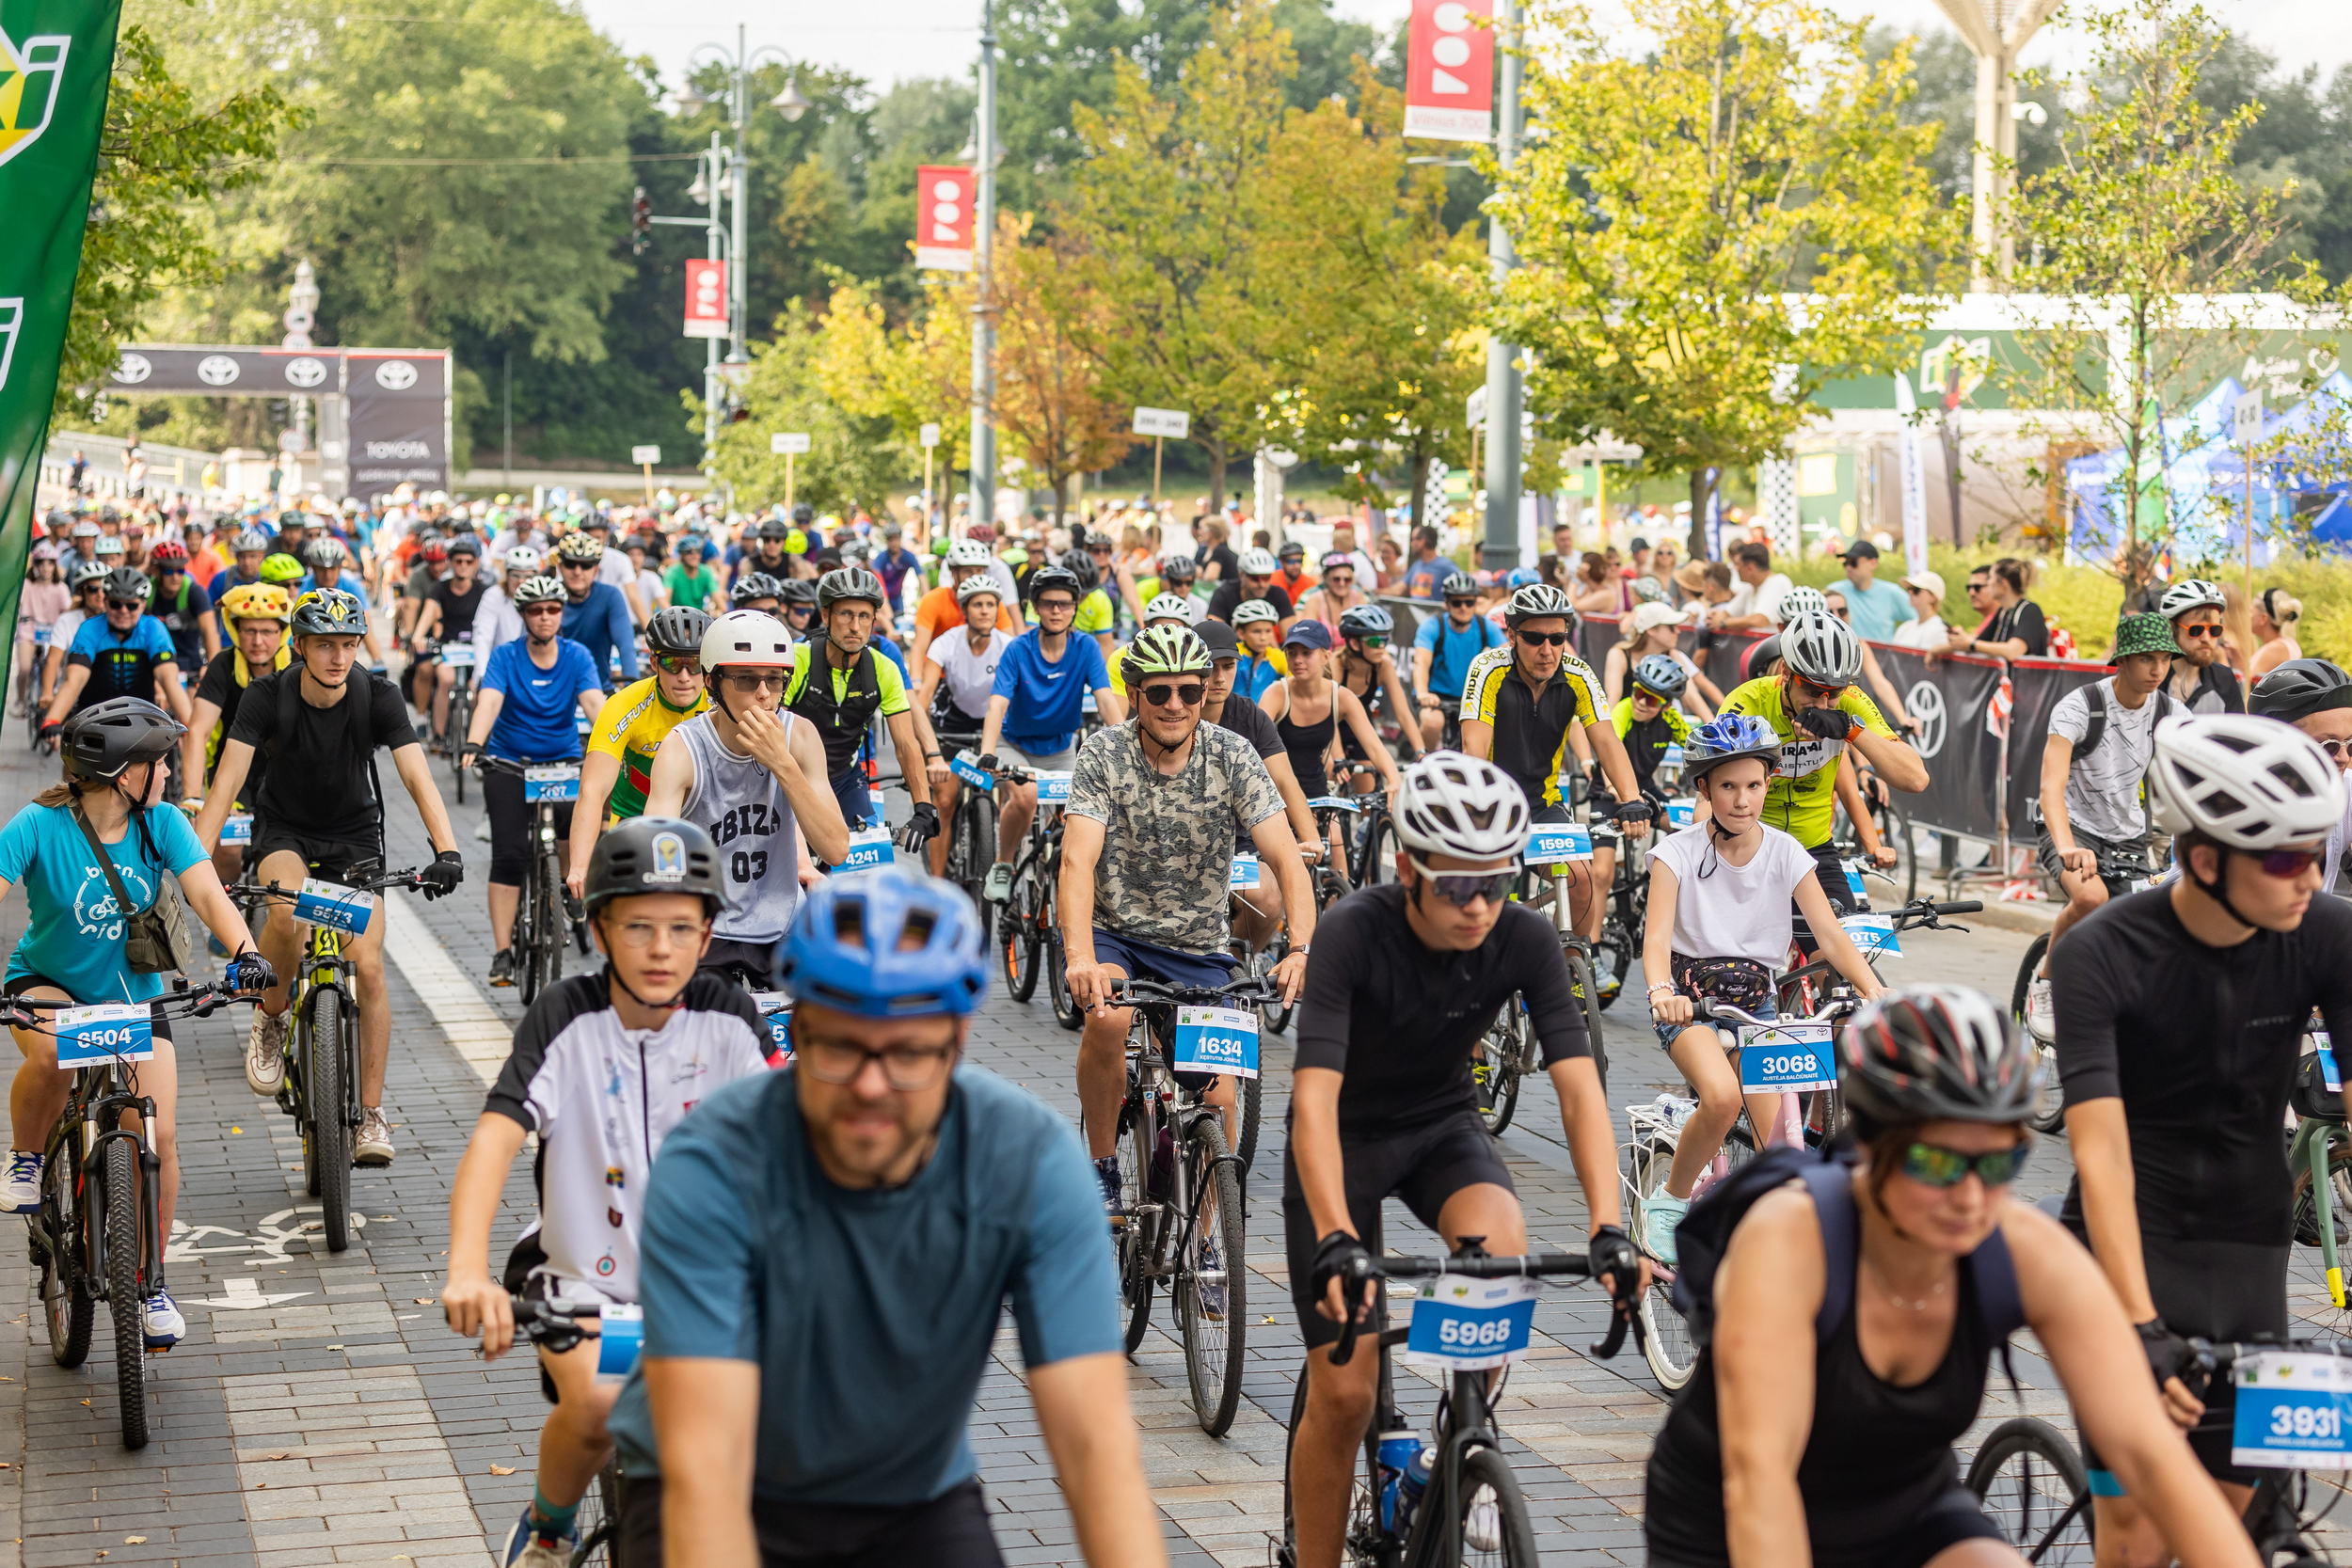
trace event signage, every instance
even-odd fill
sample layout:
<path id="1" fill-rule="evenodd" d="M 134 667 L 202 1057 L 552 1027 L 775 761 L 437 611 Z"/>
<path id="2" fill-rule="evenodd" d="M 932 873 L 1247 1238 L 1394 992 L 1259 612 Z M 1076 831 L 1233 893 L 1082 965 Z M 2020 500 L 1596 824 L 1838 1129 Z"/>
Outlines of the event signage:
<path id="1" fill-rule="evenodd" d="M 918 269 L 971 273 L 975 264 L 975 169 L 966 166 L 925 166 L 918 168 L 915 259 Z"/>
<path id="2" fill-rule="evenodd" d="M 1414 0 L 1409 22 L 1404 135 L 1416 138 L 1487 142 L 1493 137 L 1492 91 L 1496 39 L 1492 24 L 1492 0 Z"/>
<path id="3" fill-rule="evenodd" d="M 692 259 L 685 261 L 685 300 L 683 336 L 691 339 L 726 339 L 729 335 L 729 307 L 725 274 L 726 262 L 722 260 Z"/>

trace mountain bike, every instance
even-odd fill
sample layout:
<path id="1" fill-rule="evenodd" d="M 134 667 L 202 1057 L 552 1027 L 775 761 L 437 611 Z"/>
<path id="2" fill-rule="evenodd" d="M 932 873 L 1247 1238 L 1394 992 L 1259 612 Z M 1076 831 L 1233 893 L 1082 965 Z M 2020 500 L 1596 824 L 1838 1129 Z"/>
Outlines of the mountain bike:
<path id="1" fill-rule="evenodd" d="M 371 862 L 354 864 L 340 883 L 311 878 L 296 890 L 272 884 L 230 886 L 228 896 L 243 908 L 256 908 L 275 901 L 293 905 L 296 918 L 310 924 L 309 942 L 297 962 L 291 998 L 285 1077 L 277 1097 L 278 1105 L 295 1118 L 302 1136 L 306 1192 L 321 1201 L 324 1237 L 331 1253 L 346 1251 L 350 1239 L 350 1186 L 355 1132 L 361 1123 L 357 969 L 343 952 L 343 940 L 362 934 L 376 912 L 370 895 L 392 888 L 423 888 L 419 870 L 376 874 Z"/>
<path id="2" fill-rule="evenodd" d="M 1120 983 L 1109 1005 L 1134 1009 L 1126 1050 L 1126 1084 L 1116 1132 L 1121 1198 L 1113 1224 L 1128 1353 L 1142 1343 L 1155 1287 L 1166 1284 L 1185 1352 L 1189 1394 L 1199 1425 L 1214 1437 L 1229 1430 L 1238 1406 L 1246 1354 L 1247 1285 L 1241 1161 L 1229 1148 L 1223 1116 L 1204 1100 L 1216 1075 L 1253 1076 L 1259 1069 L 1253 1008 L 1267 999 L 1268 985 L 1248 978 L 1212 988 L 1186 987 L 1136 977 Z M 1216 1016 L 1184 1016 L 1198 1007 Z"/>
<path id="3" fill-rule="evenodd" d="M 1358 1568 L 1452 1568 L 1457 1564 L 1533 1565 L 1538 1561 L 1532 1518 L 1505 1455 L 1494 1410 L 1502 1379 L 1488 1368 L 1503 1364 L 1498 1355 L 1475 1367 L 1440 1368 L 1445 1383 L 1429 1438 L 1411 1433 L 1397 1406 L 1391 1353 L 1401 1346 L 1412 1354 L 1443 1343 L 1444 1322 L 1433 1323 L 1439 1333 L 1415 1337 L 1409 1327 L 1385 1326 L 1386 1297 L 1375 1293 L 1371 1336 L 1380 1360 L 1375 1413 L 1363 1439 L 1363 1465 L 1352 1488 L 1343 1540 L 1343 1561 Z M 1445 1281 L 1588 1276 L 1586 1257 L 1551 1251 L 1521 1257 L 1495 1257 L 1483 1251 L 1483 1237 L 1465 1237 L 1446 1259 L 1387 1256 L 1343 1278 L 1352 1297 L 1366 1280 L 1432 1279 Z M 1279 1568 L 1295 1568 L 1296 1559 L 1286 1452 L 1282 1535 L 1273 1544 Z M 1351 1361 L 1363 1326 L 1350 1317 L 1330 1354 L 1336 1366 Z M 1593 1352 L 1606 1358 L 1620 1349 L 1629 1321 L 1613 1314 L 1608 1338 Z M 1308 1381 L 1302 1375 L 1295 1390 L 1289 1431 L 1295 1433 L 1304 1413 Z M 1422 1291 L 1414 1312 L 1440 1314 L 1446 1294 Z"/>
<path id="4" fill-rule="evenodd" d="M 616 1330 L 609 1346 L 604 1343 L 603 1322 L 608 1309 L 596 1303 L 580 1303 L 517 1292 L 511 1297 L 516 1332 L 539 1346 L 560 1354 L 593 1338 L 599 1339 L 599 1376 L 627 1376 L 636 1364 L 643 1313 L 635 1307 L 609 1309 L 615 1324 L 628 1321 L 634 1332 L 625 1339 Z M 617 1562 L 622 1515 L 617 1459 L 610 1457 L 580 1499 L 574 1526 L 577 1544 L 569 1560 L 571 1568 L 605 1568 Z M 594 1333 L 580 1326 L 584 1322 L 597 1324 Z"/>
<path id="5" fill-rule="evenodd" d="M 166 1288 L 158 1202 L 161 1162 L 144 1134 L 155 1116 L 152 1099 L 139 1094 L 135 1063 L 152 1058 L 152 1024 L 157 1020 L 207 1017 L 234 999 L 226 984 L 210 984 L 142 1003 L 95 1006 L 23 996 L 0 999 L 0 1025 L 52 1034 L 57 1038 L 60 1067 L 75 1070 L 68 1102 L 46 1140 L 40 1211 L 28 1217 L 28 1242 L 54 1361 L 68 1370 L 82 1366 L 90 1349 L 96 1303 L 106 1302 L 113 1329 L 119 1422 L 124 1448 L 137 1450 L 149 1441 L 144 1313 L 148 1298 Z"/>
<path id="6" fill-rule="evenodd" d="M 452 766 L 456 802 L 465 803 L 467 784 L 465 768 L 458 764 L 476 701 L 475 679 L 477 654 L 469 638 L 464 641 L 450 641 L 437 643 L 429 657 L 453 672 L 453 683 L 449 696 L 446 722 L 438 740 Z"/>
<path id="7" fill-rule="evenodd" d="M 944 866 L 945 879 L 962 888 L 978 911 L 983 943 L 988 941 L 993 909 L 982 895 L 987 874 L 995 858 L 999 812 L 992 788 L 978 782 L 991 776 L 978 769 L 969 751 L 958 753 L 949 765 L 959 784 L 956 811 L 946 827 L 948 836 Z"/>
<path id="8" fill-rule="evenodd" d="M 532 807 L 528 851 L 509 944 L 514 952 L 523 1004 L 528 1007 L 542 989 L 562 979 L 566 945 L 584 937 L 584 916 L 576 912 L 564 884 L 561 856 L 565 838 L 559 808 L 579 799 L 580 763 L 578 759 L 546 764 L 525 764 L 485 754 L 475 764 L 486 775 L 494 770 L 522 778 L 525 802 Z"/>
<path id="9" fill-rule="evenodd" d="M 1066 958 L 1059 929 L 1057 895 L 1062 830 L 1060 800 L 1043 799 L 1057 781 L 1066 789 L 1068 774 L 1043 776 L 1038 805 L 1023 846 L 1016 854 L 1011 886 L 997 923 L 997 945 L 1009 993 L 1014 1001 L 1028 1002 L 1037 988 L 1041 965 L 1043 969 L 1049 1003 L 1057 1023 L 1067 1031 L 1077 1032 L 1084 1020 L 1066 986 Z M 1041 773 L 1001 762 L 995 775 L 1009 783 L 1040 783 Z"/>
<path id="10" fill-rule="evenodd" d="M 1583 1014 L 1592 1058 L 1606 1091 L 1607 1059 L 1602 1029 L 1600 990 L 1594 969 L 1594 945 L 1573 927 L 1570 884 L 1574 866 L 1593 863 L 1589 834 L 1580 824 L 1536 823 L 1530 853 L 1560 854 L 1559 860 L 1530 860 L 1520 874 L 1520 897 L 1532 907 L 1550 909 L 1572 991 Z M 1481 1113 L 1490 1132 L 1499 1135 L 1513 1120 L 1521 1080 L 1538 1069 L 1538 1048 L 1522 999 L 1515 997 L 1500 1009 L 1471 1064 Z M 1581 850 L 1563 838 L 1556 843 L 1545 835 L 1582 835 Z"/>
<path id="11" fill-rule="evenodd" d="M 2059 1131 L 2063 1123 L 2063 1108 L 2054 1042 L 2042 1040 L 2028 1025 L 2027 1002 L 2031 983 L 2041 974 L 2050 948 L 2050 932 L 2037 934 L 2024 955 L 2012 984 L 2011 1015 L 2038 1046 L 2044 1071 L 2043 1098 L 2029 1121 L 2036 1131 L 2047 1134 Z M 2159 872 L 2144 850 L 2137 853 L 2127 851 L 2097 854 L 2097 873 L 2111 900 L 2153 886 Z"/>

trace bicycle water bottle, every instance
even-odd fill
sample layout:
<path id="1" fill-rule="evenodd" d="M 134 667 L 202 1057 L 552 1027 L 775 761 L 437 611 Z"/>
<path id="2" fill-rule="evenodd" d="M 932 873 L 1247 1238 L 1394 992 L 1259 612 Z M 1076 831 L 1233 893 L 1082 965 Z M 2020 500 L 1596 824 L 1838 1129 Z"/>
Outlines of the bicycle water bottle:
<path id="1" fill-rule="evenodd" d="M 1412 1502 L 1418 1498 L 1420 1489 L 1417 1485 L 1408 1497 L 1404 1490 L 1406 1472 L 1421 1453 L 1421 1437 L 1410 1430 L 1381 1433 L 1376 1446 L 1376 1461 L 1381 1478 L 1379 1502 L 1382 1529 L 1393 1534 L 1404 1534 Z"/>
<path id="2" fill-rule="evenodd" d="M 1405 1509 L 1408 1517 L 1413 1505 L 1417 1504 L 1425 1490 L 1437 1459 L 1437 1451 L 1434 1445 L 1422 1441 L 1409 1458 L 1402 1476 Z"/>

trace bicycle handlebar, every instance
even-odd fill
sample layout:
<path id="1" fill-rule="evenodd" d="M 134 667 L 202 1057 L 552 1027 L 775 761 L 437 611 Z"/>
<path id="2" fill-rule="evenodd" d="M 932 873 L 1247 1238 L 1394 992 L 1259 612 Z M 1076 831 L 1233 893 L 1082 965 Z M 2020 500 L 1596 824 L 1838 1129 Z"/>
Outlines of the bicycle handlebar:
<path id="1" fill-rule="evenodd" d="M 334 884 L 353 892 L 371 893 L 404 887 L 421 888 L 421 867 L 403 871 L 365 875 Z M 274 881 L 266 884 L 232 884 L 225 890 L 232 902 L 241 905 L 258 905 L 273 901 L 292 901 L 300 895 L 301 889 L 288 889 Z"/>
<path id="2" fill-rule="evenodd" d="M 202 1018 L 236 1001 L 258 1002 L 259 993 L 239 993 L 224 982 L 215 981 L 199 986 L 174 990 L 145 1003 L 167 1018 Z M 14 995 L 0 999 L 0 1026 L 24 1029 L 39 1029 L 42 1013 L 97 1005 L 74 1000 Z"/>
<path id="3" fill-rule="evenodd" d="M 1524 1256 L 1497 1256 L 1485 1253 L 1474 1238 L 1465 1238 L 1465 1248 L 1444 1259 L 1398 1255 L 1380 1259 L 1361 1258 L 1341 1273 L 1343 1305 L 1360 1298 L 1362 1286 L 1376 1279 L 1435 1277 L 1444 1275 L 1479 1278 L 1519 1277 L 1590 1277 L 1589 1258 L 1560 1251 L 1545 1251 Z M 1333 1365 L 1344 1365 L 1351 1360 L 1361 1325 L 1358 1314 L 1351 1309 L 1343 1317 L 1339 1339 L 1330 1354 Z M 1609 1354 L 1622 1339 L 1622 1330 L 1613 1327 Z"/>
<path id="4" fill-rule="evenodd" d="M 1280 990 L 1266 977 L 1248 976 L 1218 987 L 1184 986 L 1147 978 L 1131 978 L 1115 988 L 1108 1004 L 1123 1007 L 1155 1005 L 1196 1006 L 1279 1004 Z"/>

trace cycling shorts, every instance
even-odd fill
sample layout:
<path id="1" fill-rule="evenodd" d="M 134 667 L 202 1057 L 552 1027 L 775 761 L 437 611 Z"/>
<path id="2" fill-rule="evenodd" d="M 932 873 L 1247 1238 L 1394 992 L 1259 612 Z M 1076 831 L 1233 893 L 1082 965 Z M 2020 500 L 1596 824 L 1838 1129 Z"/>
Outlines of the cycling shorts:
<path id="1" fill-rule="evenodd" d="M 532 831 L 538 805 L 525 799 L 525 781 L 519 774 L 494 768 L 482 777 L 482 796 L 491 832 L 491 851 L 487 878 L 491 883 L 520 888 L 532 849 Z M 575 803 L 564 802 L 554 805 L 555 826 L 559 843 L 568 841 Z"/>
<path id="2" fill-rule="evenodd" d="M 1859 911 L 1860 906 L 1855 897 L 1837 847 L 1834 841 L 1810 847 L 1808 851 L 1816 862 L 1815 879 L 1828 898 L 1834 912 L 1840 917 Z M 1809 957 L 1817 950 L 1806 921 L 1792 900 L 1792 937 L 1799 950 Z"/>
<path id="3" fill-rule="evenodd" d="M 731 982 L 738 981 L 745 973 L 755 977 L 755 990 L 771 987 L 776 957 L 781 942 L 755 942 L 714 936 L 697 969 L 697 974 L 713 974 Z"/>
<path id="4" fill-rule="evenodd" d="M 1980 1500 L 1963 1487 L 1956 1485 L 1927 1508 L 1890 1523 L 1887 1531 L 1872 1542 L 1867 1557 L 1860 1559 L 1816 1555 L 1817 1568 L 1922 1568 L 1950 1547 L 1971 1540 L 2007 1541 L 1999 1527 L 1986 1515 Z M 1646 1559 L 1651 1568 L 1724 1568 L 1730 1559 L 1678 1555 L 1651 1548 Z M 1868 1506 L 1867 1500 L 1857 1498 L 1856 1509 Z"/>
<path id="5" fill-rule="evenodd" d="M 257 821 L 248 863 L 258 867 L 270 854 L 291 852 L 299 856 L 311 875 L 329 881 L 349 883 L 353 867 L 373 863 L 381 870 L 384 852 L 381 838 L 344 840 L 311 837 Z"/>
<path id="6" fill-rule="evenodd" d="M 887 1568 L 918 1563 L 924 1568 L 1002 1568 L 1004 1560 L 990 1528 L 985 1497 L 977 1481 L 967 1481 L 929 1501 L 912 1505 L 807 1504 L 753 1496 L 750 1508 L 761 1568 Z M 661 1480 L 622 1473 L 620 1487 L 622 1521 L 615 1560 L 633 1568 L 662 1568 Z"/>
<path id="7" fill-rule="evenodd" d="M 1474 1185 L 1492 1184 L 1516 1192 L 1510 1174 L 1478 1111 L 1465 1107 L 1420 1128 L 1359 1141 L 1341 1140 L 1349 1216 L 1360 1242 L 1375 1259 L 1382 1251 L 1382 1204 L 1390 1197 L 1400 1198 L 1423 1226 L 1436 1232 L 1444 1204 L 1456 1193 Z M 1312 1271 L 1320 1241 L 1291 1155 L 1285 1152 L 1283 1180 L 1283 1220 L 1292 1297 L 1306 1344 L 1311 1349 L 1337 1341 L 1341 1325 L 1317 1311 Z"/>
<path id="8" fill-rule="evenodd" d="M 2092 850 L 2102 861 L 2148 861 L 2148 839 L 2144 836 L 2125 840 L 2110 839 L 2076 829 L 2073 834 L 2076 847 Z M 2038 831 L 2036 860 L 2042 870 L 2055 881 L 2059 878 L 2061 867 L 2059 857 L 2046 824 Z M 2102 878 L 2110 896 L 2121 896 L 2124 890 L 2118 879 Z"/>
<path id="9" fill-rule="evenodd" d="M 1069 771 L 1074 768 L 1076 750 L 1073 744 L 1054 752 L 1028 751 L 1001 736 L 997 755 L 1001 761 L 1034 771 Z"/>
<path id="10" fill-rule="evenodd" d="M 0 994 L 16 996 L 37 988 L 46 988 L 72 997 L 70 988 L 38 974 L 26 974 L 8 980 L 0 990 Z M 151 1036 L 158 1040 L 169 1042 L 173 1039 L 169 1021 L 161 1014 L 160 1000 L 151 1008 Z"/>

